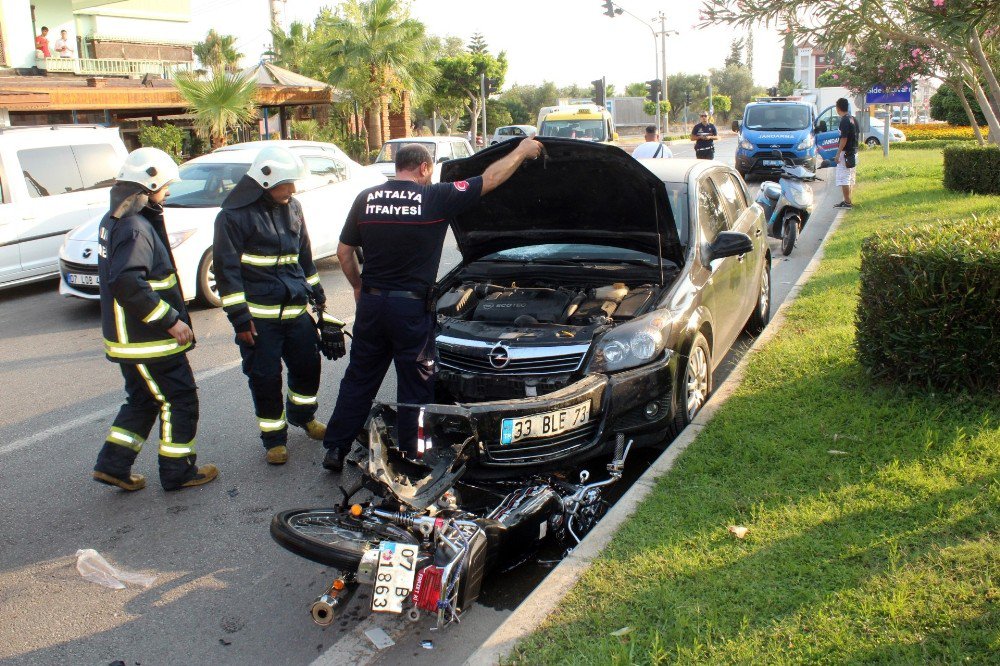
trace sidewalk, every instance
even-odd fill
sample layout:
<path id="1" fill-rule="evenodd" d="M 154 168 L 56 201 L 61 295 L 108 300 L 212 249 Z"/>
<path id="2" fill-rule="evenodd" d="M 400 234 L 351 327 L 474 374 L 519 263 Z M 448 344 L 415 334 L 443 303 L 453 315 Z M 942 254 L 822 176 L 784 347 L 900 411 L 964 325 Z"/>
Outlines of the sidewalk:
<path id="1" fill-rule="evenodd" d="M 676 459 L 674 470 L 636 485 L 618 506 L 645 487 L 648 494 L 618 531 L 606 518 L 589 538 L 610 543 L 597 557 L 574 552 L 469 662 L 492 663 L 519 639 L 511 656 L 516 663 L 757 662 L 899 662 L 993 660 L 1000 618 L 995 601 L 1000 594 L 993 570 L 1000 557 L 997 479 L 1000 475 L 1000 406 L 995 398 L 938 395 L 871 384 L 854 360 L 852 345 L 859 244 L 875 228 L 972 215 L 1000 217 L 1000 198 L 950 194 L 941 187 L 941 152 L 914 151 L 887 163 L 872 154 L 862 157 L 858 206 L 824 245 L 825 255 L 794 304 L 782 308 L 784 319 L 743 363 L 745 374 L 731 396 L 717 395 L 687 434 L 688 449 L 675 442 L 656 465 L 662 472 Z M 562 599 L 553 613 L 537 612 L 548 601 Z M 740 538 L 727 530 L 731 526 L 748 528 Z"/>

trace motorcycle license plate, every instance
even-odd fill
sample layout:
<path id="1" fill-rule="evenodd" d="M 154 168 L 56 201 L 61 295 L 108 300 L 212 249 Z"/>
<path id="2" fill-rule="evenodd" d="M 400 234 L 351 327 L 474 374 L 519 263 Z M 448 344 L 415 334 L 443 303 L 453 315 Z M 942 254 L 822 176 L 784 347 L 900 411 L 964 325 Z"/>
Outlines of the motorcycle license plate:
<path id="1" fill-rule="evenodd" d="M 402 603 L 411 592 L 413 587 L 417 557 L 417 546 L 409 544 L 402 544 L 391 542 L 382 542 L 379 547 L 378 569 L 376 573 L 372 601 L 372 611 L 380 612 L 402 613 Z"/>
<path id="2" fill-rule="evenodd" d="M 764 166 L 780 166 L 784 165 L 782 160 L 763 160 L 762 162 Z"/>
<path id="3" fill-rule="evenodd" d="M 68 284 L 80 285 L 99 286 L 99 275 L 78 274 L 70 273 L 67 274 Z"/>
<path id="4" fill-rule="evenodd" d="M 510 418 L 502 420 L 500 438 L 502 446 L 515 443 L 523 439 L 545 438 L 557 435 L 571 429 L 582 425 L 589 420 L 590 406 L 590 401 L 586 401 L 576 405 L 560 410 L 518 418 Z"/>

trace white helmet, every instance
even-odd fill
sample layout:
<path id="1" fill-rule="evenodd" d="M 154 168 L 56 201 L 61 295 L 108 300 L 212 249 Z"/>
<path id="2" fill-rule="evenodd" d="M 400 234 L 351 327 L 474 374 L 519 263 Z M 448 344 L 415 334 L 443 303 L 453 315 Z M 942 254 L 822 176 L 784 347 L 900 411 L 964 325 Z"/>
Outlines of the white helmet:
<path id="1" fill-rule="evenodd" d="M 118 182 L 130 182 L 138 184 L 151 192 L 155 192 L 172 182 L 179 179 L 179 172 L 177 164 L 169 155 L 160 149 L 149 147 L 144 147 L 131 152 L 126 159 L 117 177 Z"/>
<path id="2" fill-rule="evenodd" d="M 260 151 L 248 170 L 247 174 L 267 191 L 276 186 L 304 178 L 307 174 L 306 167 L 300 158 L 286 148 L 275 146 L 269 146 Z"/>

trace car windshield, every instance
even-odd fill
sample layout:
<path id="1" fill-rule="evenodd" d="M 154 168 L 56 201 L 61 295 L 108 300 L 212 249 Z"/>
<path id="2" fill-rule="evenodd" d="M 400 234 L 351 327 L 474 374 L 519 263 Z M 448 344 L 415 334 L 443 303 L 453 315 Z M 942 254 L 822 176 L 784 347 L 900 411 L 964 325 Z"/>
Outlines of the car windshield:
<path id="1" fill-rule="evenodd" d="M 557 137 L 598 141 L 606 141 L 605 126 L 604 120 L 599 119 L 591 120 L 546 120 L 542 123 L 540 135 L 544 137 Z"/>
<path id="2" fill-rule="evenodd" d="M 433 142 L 422 141 L 420 142 L 388 142 L 384 144 L 376 159 L 376 163 L 394 163 L 398 151 L 405 146 L 412 145 L 420 145 L 427 149 L 431 155 L 433 161 L 436 161 L 436 146 Z"/>
<path id="3" fill-rule="evenodd" d="M 485 256 L 483 260 L 496 261 L 523 261 L 543 263 L 547 261 L 637 261 L 648 262 L 655 265 L 658 261 L 656 256 L 642 252 L 616 247 L 586 244 L 560 244 L 552 243 L 527 246 L 507 249 Z"/>
<path id="4" fill-rule="evenodd" d="M 798 130 L 807 128 L 810 124 L 808 107 L 801 105 L 783 105 L 765 104 L 747 108 L 744 126 L 750 129 L 769 130 Z"/>
<path id="5" fill-rule="evenodd" d="M 179 168 L 179 180 L 169 185 L 170 194 L 163 204 L 167 207 L 201 208 L 218 207 L 249 169 L 250 164 L 214 163 L 188 163 Z"/>
<path id="6" fill-rule="evenodd" d="M 688 242 L 688 231 L 689 227 L 688 220 L 688 189 L 686 184 L 682 183 L 677 183 L 665 182 L 664 184 L 667 192 L 681 245 L 686 246 Z"/>

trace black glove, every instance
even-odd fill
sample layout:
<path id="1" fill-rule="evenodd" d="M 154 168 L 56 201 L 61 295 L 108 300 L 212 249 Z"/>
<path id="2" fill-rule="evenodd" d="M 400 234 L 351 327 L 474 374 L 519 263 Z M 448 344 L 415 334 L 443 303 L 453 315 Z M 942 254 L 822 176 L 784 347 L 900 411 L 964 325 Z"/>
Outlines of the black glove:
<path id="1" fill-rule="evenodd" d="M 344 328 L 346 324 L 330 315 L 326 314 L 322 307 L 317 307 L 316 311 L 318 316 L 317 326 L 320 338 L 320 350 L 328 360 L 336 360 L 346 355 L 346 344 Z"/>

